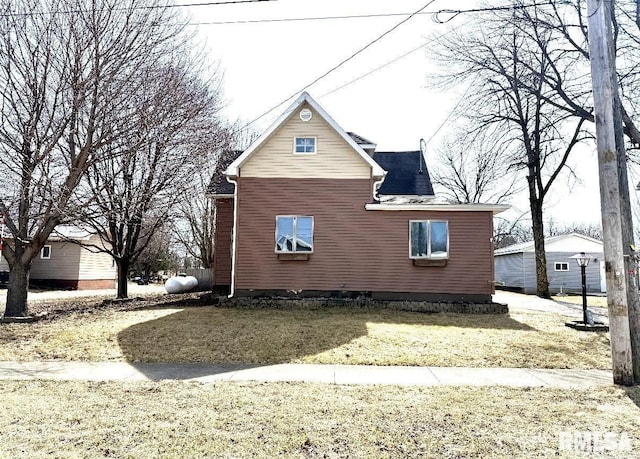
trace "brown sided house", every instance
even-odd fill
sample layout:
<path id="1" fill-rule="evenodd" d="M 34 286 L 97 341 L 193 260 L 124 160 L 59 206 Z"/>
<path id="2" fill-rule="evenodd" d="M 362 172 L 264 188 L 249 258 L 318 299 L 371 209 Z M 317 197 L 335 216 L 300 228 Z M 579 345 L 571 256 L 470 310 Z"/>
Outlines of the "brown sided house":
<path id="1" fill-rule="evenodd" d="M 345 132 L 308 93 L 303 93 L 275 123 L 226 168 L 226 182 L 220 176 L 214 179 L 211 191 L 217 202 L 214 268 L 215 287 L 227 287 L 231 296 L 370 296 L 375 299 L 488 302 L 494 290 L 492 233 L 494 213 L 505 210 L 507 206 L 478 204 L 451 204 L 438 200 L 434 195 L 422 151 L 404 152 L 375 152 L 375 144 L 359 136 Z"/>

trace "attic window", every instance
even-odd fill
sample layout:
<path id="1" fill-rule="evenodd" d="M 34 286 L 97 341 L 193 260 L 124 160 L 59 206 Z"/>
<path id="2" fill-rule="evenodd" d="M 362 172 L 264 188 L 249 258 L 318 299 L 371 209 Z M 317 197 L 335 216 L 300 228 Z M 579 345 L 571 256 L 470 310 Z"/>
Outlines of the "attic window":
<path id="1" fill-rule="evenodd" d="M 316 154 L 316 137 L 295 137 L 294 142 L 294 154 Z"/>

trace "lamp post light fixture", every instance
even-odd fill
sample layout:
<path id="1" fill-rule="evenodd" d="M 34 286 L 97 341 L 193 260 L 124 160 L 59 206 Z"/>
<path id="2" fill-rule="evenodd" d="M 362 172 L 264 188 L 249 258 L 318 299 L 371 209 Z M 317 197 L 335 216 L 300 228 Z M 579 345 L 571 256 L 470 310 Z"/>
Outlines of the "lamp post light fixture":
<path id="1" fill-rule="evenodd" d="M 587 255 L 583 252 L 580 253 L 571 257 L 571 258 L 575 259 L 581 271 L 582 296 L 583 316 L 583 324 L 586 325 L 588 324 L 587 312 L 586 277 L 586 267 L 588 266 L 592 256 Z"/>
<path id="2" fill-rule="evenodd" d="M 583 252 L 580 253 L 570 257 L 569 258 L 575 259 L 581 271 L 582 297 L 583 321 L 573 321 L 565 323 L 566 326 L 580 331 L 603 332 L 609 331 L 609 326 L 601 322 L 594 321 L 593 318 L 587 309 L 587 299 L 586 295 L 587 291 L 586 280 L 586 268 L 593 257 L 587 255 Z"/>

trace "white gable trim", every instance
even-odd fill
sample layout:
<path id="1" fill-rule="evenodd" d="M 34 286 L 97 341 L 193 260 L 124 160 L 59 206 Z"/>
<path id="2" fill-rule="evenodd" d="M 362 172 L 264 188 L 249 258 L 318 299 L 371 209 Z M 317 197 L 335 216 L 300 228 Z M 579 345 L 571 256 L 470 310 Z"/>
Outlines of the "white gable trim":
<path id="1" fill-rule="evenodd" d="M 227 176 L 234 178 L 238 176 L 239 169 L 253 154 L 289 117 L 296 109 L 306 102 L 345 140 L 372 169 L 372 176 L 375 178 L 383 178 L 387 172 L 379 165 L 352 139 L 329 115 L 307 92 L 303 92 L 289 108 L 283 112 L 279 118 L 242 154 L 234 161 L 228 167 L 225 172 Z"/>

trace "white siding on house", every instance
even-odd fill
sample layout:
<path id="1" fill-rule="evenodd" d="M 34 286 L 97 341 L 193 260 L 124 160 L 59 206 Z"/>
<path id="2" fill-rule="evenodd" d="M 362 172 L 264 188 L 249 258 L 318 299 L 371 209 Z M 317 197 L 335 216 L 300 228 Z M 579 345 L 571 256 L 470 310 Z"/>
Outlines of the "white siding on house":
<path id="1" fill-rule="evenodd" d="M 371 177 L 371 167 L 365 161 L 318 113 L 314 111 L 307 102 L 294 111 L 288 120 L 272 134 L 271 138 L 260 147 L 253 154 L 240 168 L 240 176 L 245 177 L 268 178 L 322 178 L 355 179 Z M 294 137 L 316 137 L 316 154 L 294 154 Z M 302 121 L 299 116 L 300 111 L 306 108 L 311 109 L 313 116 L 309 122 Z"/>
<path id="2" fill-rule="evenodd" d="M 80 256 L 80 247 L 74 244 L 57 241 L 47 241 L 46 245 L 51 246 L 50 259 L 41 259 L 40 252 L 33 260 L 29 278 L 36 280 L 43 279 L 53 279 L 74 280 L 78 278 L 78 267 Z M 8 264 L 3 256 L 0 262 L 0 271 L 9 271 Z"/>
<path id="3" fill-rule="evenodd" d="M 524 288 L 523 253 L 516 253 L 514 254 L 504 255 L 495 257 L 495 281 L 498 286 L 504 286 L 514 288 Z"/>
<path id="4" fill-rule="evenodd" d="M 521 254 L 523 258 L 523 271 L 524 281 L 523 279 L 525 293 L 534 294 L 536 293 L 536 287 L 537 279 L 535 261 L 535 254 L 531 252 L 526 252 Z"/>
<path id="5" fill-rule="evenodd" d="M 570 258 L 577 253 L 572 252 L 555 252 L 547 254 L 547 270 L 550 290 L 555 293 L 560 291 L 581 292 L 582 287 L 580 269 L 575 260 Z M 592 259 L 586 268 L 585 273 L 587 289 L 588 292 L 600 292 L 600 261 L 603 254 L 591 253 Z M 568 263 L 569 271 L 555 271 L 555 262 Z"/>
<path id="6" fill-rule="evenodd" d="M 49 259 L 41 259 L 39 253 L 32 263 L 30 274 L 32 280 L 56 279 L 65 280 L 78 280 L 80 255 L 81 250 L 80 246 L 72 243 L 56 241 L 49 241 L 45 244 L 51 246 L 51 255 Z"/>
<path id="7" fill-rule="evenodd" d="M 111 256 L 105 253 L 95 253 L 83 248 L 80 255 L 80 260 L 78 276 L 78 280 L 91 280 L 95 279 L 99 280 L 116 278 L 116 267 Z M 95 245 L 102 246 L 102 243 L 98 235 L 92 235 L 88 242 Z"/>
<path id="8" fill-rule="evenodd" d="M 579 266 L 571 257 L 583 251 L 593 258 L 586 270 L 586 283 L 588 292 L 602 292 L 600 263 L 603 258 L 603 247 L 602 242 L 579 234 L 573 233 L 545 238 L 545 246 L 549 287 L 552 293 L 562 292 L 581 292 L 581 276 Z M 504 281 L 506 287 L 522 289 L 526 293 L 536 293 L 536 273 L 534 243 L 531 241 L 517 244 L 495 250 L 496 281 Z M 555 263 L 567 263 L 569 271 L 555 271 Z M 521 259 L 522 268 L 521 269 L 514 264 L 516 259 Z"/>
<path id="9" fill-rule="evenodd" d="M 58 241 L 47 241 L 46 245 L 51 246 L 51 255 L 49 259 L 41 259 L 40 254 L 33 260 L 30 275 L 31 280 L 47 280 L 51 279 L 60 280 L 103 280 L 116 278 L 116 269 L 109 254 L 99 253 L 93 253 L 74 243 Z M 8 271 L 9 267 L 3 256 L 0 260 L 0 271 Z M 93 235 L 88 242 L 98 245 L 100 241 L 98 235 Z"/>
<path id="10" fill-rule="evenodd" d="M 495 275 L 497 284 L 510 288 L 522 289 L 527 294 L 536 294 L 536 281 L 535 254 L 530 252 L 521 252 L 495 256 Z M 581 276 L 580 269 L 575 260 L 571 258 L 576 252 L 547 252 L 547 272 L 550 291 L 554 293 L 561 292 L 581 292 Z M 602 253 L 590 253 L 592 259 L 585 273 L 588 292 L 600 292 L 601 285 L 600 280 L 600 262 L 602 257 Z M 568 264 L 569 271 L 555 271 L 556 262 Z"/>

